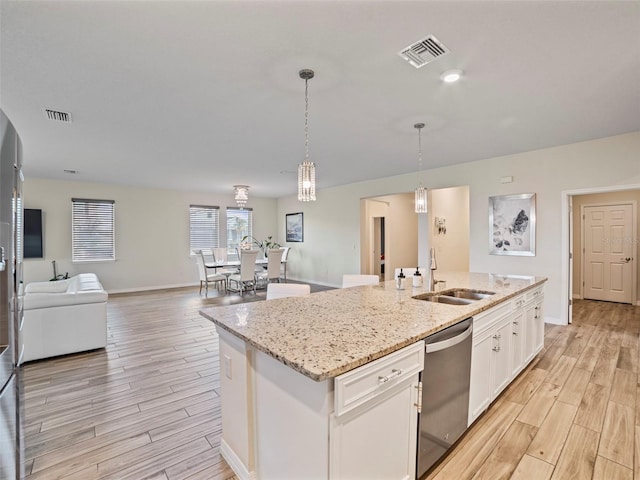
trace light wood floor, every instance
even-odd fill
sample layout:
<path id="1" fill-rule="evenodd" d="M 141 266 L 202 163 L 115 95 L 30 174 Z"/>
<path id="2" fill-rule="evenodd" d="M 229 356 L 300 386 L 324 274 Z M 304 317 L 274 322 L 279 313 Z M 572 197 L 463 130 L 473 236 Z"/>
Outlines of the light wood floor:
<path id="1" fill-rule="evenodd" d="M 218 348 L 214 326 L 197 313 L 202 306 L 261 300 L 264 294 L 202 298 L 195 288 L 111 296 L 108 308 L 109 346 L 104 350 L 29 363 L 24 368 L 26 471 L 29 480 L 42 479 L 188 479 L 225 480 L 235 477 L 218 452 L 221 432 Z M 574 307 L 574 323 L 567 327 L 547 326 L 544 351 L 474 425 L 444 462 L 429 475 L 429 479 L 511 478 L 524 479 L 640 479 L 640 411 L 637 405 L 640 307 L 584 301 Z"/>

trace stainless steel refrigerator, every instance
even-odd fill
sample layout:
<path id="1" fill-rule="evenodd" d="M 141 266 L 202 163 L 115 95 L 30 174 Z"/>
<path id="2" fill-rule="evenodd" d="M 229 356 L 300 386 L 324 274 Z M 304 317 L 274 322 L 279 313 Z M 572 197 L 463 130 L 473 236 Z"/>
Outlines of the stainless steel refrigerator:
<path id="1" fill-rule="evenodd" d="M 21 378 L 18 366 L 20 362 L 19 333 L 22 325 L 22 307 L 21 290 L 22 268 L 22 205 L 21 142 L 13 126 L 4 113 L 0 110 L 0 279 L 0 480 L 18 480 L 23 477 L 22 456 L 21 408 L 20 403 Z"/>

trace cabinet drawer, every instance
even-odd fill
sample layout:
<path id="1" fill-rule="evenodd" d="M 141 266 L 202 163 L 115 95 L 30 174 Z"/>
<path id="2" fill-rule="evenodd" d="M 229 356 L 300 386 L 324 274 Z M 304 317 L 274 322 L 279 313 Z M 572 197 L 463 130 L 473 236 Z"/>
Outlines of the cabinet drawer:
<path id="1" fill-rule="evenodd" d="M 525 304 L 527 300 L 526 299 L 525 295 L 521 295 L 519 296 L 514 298 L 513 301 L 513 305 L 515 310 L 521 309 Z"/>
<path id="2" fill-rule="evenodd" d="M 514 304 L 509 300 L 478 314 L 473 316 L 473 333 L 474 337 L 478 335 L 487 328 L 488 328 L 494 323 L 512 312 Z"/>
<path id="3" fill-rule="evenodd" d="M 531 290 L 525 293 L 526 298 L 526 302 L 538 299 L 543 296 L 544 292 L 543 287 L 538 287 L 536 288 Z"/>
<path id="4" fill-rule="evenodd" d="M 420 341 L 356 369 L 341 375 L 335 378 L 335 415 L 339 416 L 372 400 L 377 396 L 417 374 L 423 370 L 425 349 L 424 342 Z"/>

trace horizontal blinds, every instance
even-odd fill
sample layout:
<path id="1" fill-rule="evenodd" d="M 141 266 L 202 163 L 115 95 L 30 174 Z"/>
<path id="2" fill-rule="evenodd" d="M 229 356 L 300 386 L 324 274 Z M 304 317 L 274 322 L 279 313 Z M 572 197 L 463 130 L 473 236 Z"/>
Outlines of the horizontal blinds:
<path id="1" fill-rule="evenodd" d="M 114 218 L 115 202 L 111 200 L 74 199 L 72 201 L 72 261 L 115 260 L 115 225 Z"/>
<path id="2" fill-rule="evenodd" d="M 191 205 L 190 208 L 190 251 L 205 249 L 215 248 L 219 247 L 219 207 L 213 206 Z"/>
<path id="3" fill-rule="evenodd" d="M 248 209 L 226 208 L 227 224 L 227 247 L 229 251 L 234 252 L 235 248 L 239 248 L 240 243 L 245 236 L 252 237 L 252 210 Z"/>

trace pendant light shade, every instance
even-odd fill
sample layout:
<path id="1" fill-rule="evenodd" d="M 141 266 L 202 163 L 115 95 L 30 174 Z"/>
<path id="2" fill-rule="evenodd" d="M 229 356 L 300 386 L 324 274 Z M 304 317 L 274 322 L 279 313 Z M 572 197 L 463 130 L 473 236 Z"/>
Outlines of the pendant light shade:
<path id="1" fill-rule="evenodd" d="M 306 160 L 298 165 L 298 201 L 316 201 L 315 186 L 315 164 L 310 161 Z"/>
<path id="2" fill-rule="evenodd" d="M 421 136 L 421 130 L 426 125 L 423 123 L 417 123 L 413 126 L 418 130 L 418 139 L 419 153 L 418 157 L 419 165 L 419 173 L 420 181 L 419 185 L 415 190 L 415 213 L 427 213 L 428 209 L 427 200 L 427 189 L 423 187 L 421 178 L 422 174 L 422 159 Z"/>
<path id="3" fill-rule="evenodd" d="M 298 200 L 305 202 L 316 201 L 315 186 L 315 164 L 310 160 L 308 142 L 308 134 L 309 130 L 308 125 L 308 80 L 314 77 L 314 71 L 309 69 L 304 69 L 299 72 L 299 77 L 305 80 L 305 158 L 303 162 L 298 165 Z"/>
<path id="4" fill-rule="evenodd" d="M 249 186 L 243 185 L 235 185 L 234 187 L 235 197 L 234 197 L 237 205 L 240 209 L 244 208 L 248 200 L 248 194 Z"/>

